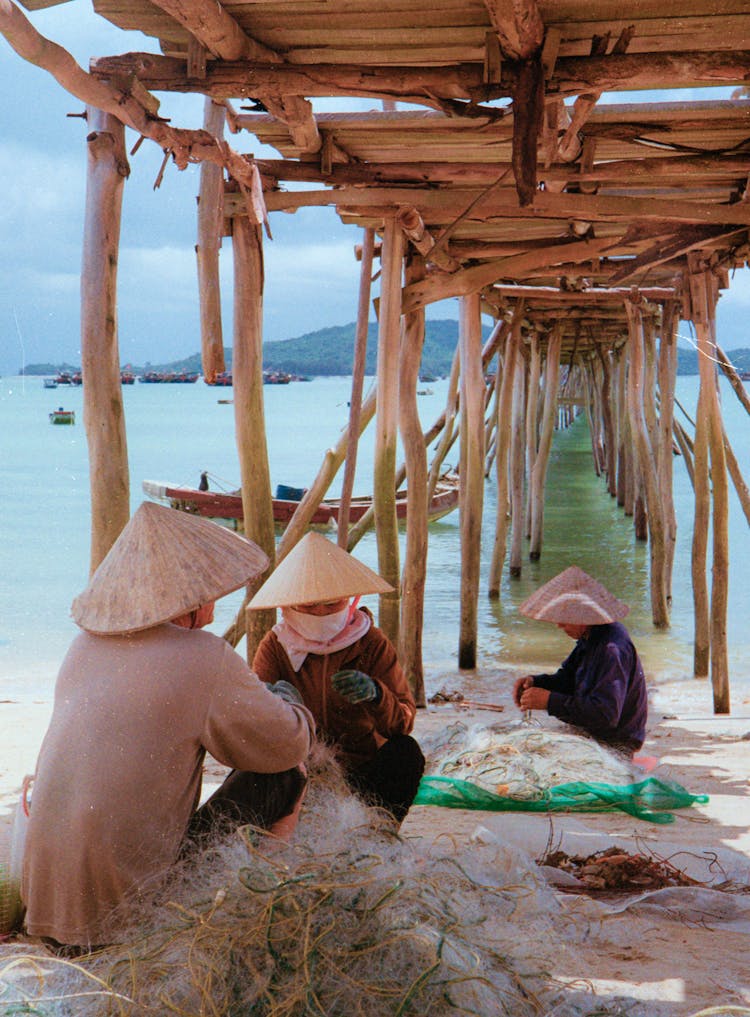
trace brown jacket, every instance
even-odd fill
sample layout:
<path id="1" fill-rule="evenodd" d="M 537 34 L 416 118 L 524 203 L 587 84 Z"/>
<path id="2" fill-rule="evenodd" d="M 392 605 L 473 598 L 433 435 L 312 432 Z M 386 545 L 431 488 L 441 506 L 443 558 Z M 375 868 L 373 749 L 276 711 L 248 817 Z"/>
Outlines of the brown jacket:
<path id="1" fill-rule="evenodd" d="M 306 709 L 292 706 L 268 691 L 226 641 L 210 633 L 167 624 L 129 636 L 77 635 L 65 657 L 56 683 L 53 715 L 39 755 L 24 857 L 22 895 L 27 908 L 26 929 L 31 934 L 51 937 L 63 943 L 84 945 L 117 941 L 117 931 L 111 927 L 112 910 L 135 894 L 148 889 L 177 858 L 188 822 L 199 799 L 205 751 L 227 766 L 250 771 L 277 772 L 296 766 L 308 754 L 313 721 Z"/>
<path id="2" fill-rule="evenodd" d="M 372 758 L 385 741 L 397 734 L 409 734 L 413 728 L 416 710 L 414 700 L 392 644 L 381 630 L 373 626 L 361 639 L 345 649 L 326 655 L 308 654 L 298 672 L 294 671 L 283 647 L 273 631 L 266 634 L 256 652 L 252 667 L 262 680 L 270 683 L 283 679 L 295 685 L 315 719 L 319 737 L 334 745 L 343 764 L 352 769 Z M 369 702 L 353 704 L 338 694 L 331 685 L 330 678 L 335 672 L 345 669 L 357 669 L 367 674 L 381 685 L 381 700 L 376 704 Z"/>

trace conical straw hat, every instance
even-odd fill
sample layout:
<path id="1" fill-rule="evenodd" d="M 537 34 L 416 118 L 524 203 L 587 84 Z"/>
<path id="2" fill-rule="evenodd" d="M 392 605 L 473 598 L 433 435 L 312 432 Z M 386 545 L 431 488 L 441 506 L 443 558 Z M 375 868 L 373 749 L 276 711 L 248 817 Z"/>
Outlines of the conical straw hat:
<path id="1" fill-rule="evenodd" d="M 320 534 L 309 531 L 284 559 L 255 594 L 248 607 L 258 609 L 325 602 L 358 595 L 390 592 L 393 588 L 372 570 Z"/>
<path id="2" fill-rule="evenodd" d="M 145 501 L 139 507 L 93 575 L 86 589 L 72 603 L 71 614 L 80 627 L 97 634 L 124 634 L 155 626 L 228 594 L 257 576 L 268 566 L 268 558 L 259 547 L 235 533 L 208 520 Z"/>
<path id="3" fill-rule="evenodd" d="M 626 616 L 629 610 L 628 606 L 616 598 L 602 585 L 578 567 L 572 566 L 548 581 L 523 602 L 519 608 L 520 613 L 534 619 L 562 624 L 583 625 L 593 625 L 609 623 Z"/>

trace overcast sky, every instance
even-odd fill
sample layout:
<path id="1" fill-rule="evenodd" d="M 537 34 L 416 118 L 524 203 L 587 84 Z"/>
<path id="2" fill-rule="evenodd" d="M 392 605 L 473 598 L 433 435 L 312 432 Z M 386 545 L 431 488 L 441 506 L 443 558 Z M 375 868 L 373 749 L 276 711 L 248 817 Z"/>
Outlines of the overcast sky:
<path id="1" fill-rule="evenodd" d="M 21 60 L 0 35 L 0 259 L 0 374 L 15 374 L 23 363 L 49 362 L 79 364 L 79 292 L 86 164 L 86 122 L 69 114 L 81 114 L 83 105 L 63 90 L 49 74 Z M 197 352 L 200 346 L 195 257 L 195 201 L 199 170 L 193 166 L 182 172 L 169 164 L 160 189 L 152 189 L 163 157 L 159 147 L 146 140 L 131 159 L 131 175 L 125 186 L 118 291 L 121 363 L 167 362 Z M 270 217 L 274 240 L 265 243 L 264 335 L 270 340 L 289 338 L 324 326 L 346 324 L 356 317 L 359 269 L 352 250 L 362 237 L 359 228 L 342 225 L 332 209 L 307 209 L 290 216 L 279 212 Z M 68 49 L 85 69 L 91 56 L 158 49 L 156 42 L 137 33 L 120 32 L 92 11 L 90 0 L 76 0 L 27 15 L 39 31 Z M 744 272 L 736 275 L 731 292 L 722 298 L 719 309 L 719 341 L 727 348 L 750 345 L 743 325 L 750 306 L 750 289 Z M 197 128 L 202 125 L 203 97 L 160 95 L 162 112 L 177 127 Z M 224 344 L 231 345 L 231 251 L 226 240 L 222 268 L 226 331 Z M 229 136 L 230 145 L 241 151 L 276 156 L 247 133 Z M 437 304 L 427 312 L 430 317 L 458 317 L 456 301 Z M 138 136 L 127 130 L 127 145 L 131 149 Z M 639 101 L 642 96 L 629 94 L 626 101 Z M 726 88 L 714 97 L 727 97 Z M 669 98 L 688 98 L 687 92 Z"/>

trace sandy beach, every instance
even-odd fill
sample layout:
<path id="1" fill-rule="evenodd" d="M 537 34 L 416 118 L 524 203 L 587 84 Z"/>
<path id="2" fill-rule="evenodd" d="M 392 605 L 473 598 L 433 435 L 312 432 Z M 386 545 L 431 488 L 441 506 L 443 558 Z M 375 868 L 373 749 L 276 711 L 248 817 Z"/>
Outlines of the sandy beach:
<path id="1" fill-rule="evenodd" d="M 693 794 L 708 794 L 709 802 L 676 811 L 674 823 L 658 826 L 621 813 L 562 815 L 484 812 L 424 806 L 413 808 L 402 828 L 402 836 L 419 845 L 449 844 L 459 858 L 469 855 L 478 843 L 497 842 L 526 859 L 541 857 L 552 842 L 572 855 L 584 856 L 610 846 L 667 860 L 707 887 L 731 886 L 733 892 L 712 892 L 710 900 L 728 903 L 727 914 L 702 901 L 688 909 L 674 902 L 667 907 L 638 907 L 635 894 L 621 899 L 617 914 L 595 894 L 568 894 L 556 887 L 553 894 L 569 917 L 572 937 L 585 948 L 561 951 L 548 975 L 571 993 L 569 1008 L 555 1009 L 555 1017 L 584 1013 L 595 1013 L 687 1017 L 716 1006 L 730 1007 L 717 1013 L 750 1013 L 750 978 L 746 965 L 750 932 L 750 694 L 735 690 L 732 716 L 712 716 L 710 688 L 706 683 L 683 680 L 651 688 L 648 738 L 642 752 L 659 760 L 652 775 L 678 782 Z M 0 703 L 4 739 L 0 748 L 0 858 L 6 857 L 22 778 L 32 770 L 51 710 L 50 700 Z M 488 725 L 518 715 L 510 700 L 510 678 L 505 696 L 493 697 L 503 713 L 445 703 L 419 711 L 416 734 L 423 739 L 452 723 Z M 219 781 L 224 770 L 213 761 L 206 762 L 206 788 Z M 559 730 L 563 726 L 546 717 L 537 723 Z M 590 1010 L 580 1009 L 581 993 L 592 1001 Z M 12 945 L 0 946 L 0 960 Z"/>

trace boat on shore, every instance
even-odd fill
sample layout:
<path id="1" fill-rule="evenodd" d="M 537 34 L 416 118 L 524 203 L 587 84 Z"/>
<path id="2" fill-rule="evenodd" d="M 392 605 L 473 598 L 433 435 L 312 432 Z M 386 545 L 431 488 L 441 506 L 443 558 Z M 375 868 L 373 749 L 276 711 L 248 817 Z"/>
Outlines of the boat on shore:
<path id="1" fill-rule="evenodd" d="M 143 493 L 153 500 L 176 509 L 227 523 L 237 530 L 242 529 L 243 517 L 242 499 L 239 491 L 224 492 L 184 486 L 149 480 L 142 480 Z M 455 474 L 449 473 L 439 479 L 429 507 L 428 519 L 433 522 L 447 515 L 457 507 L 459 491 L 458 478 Z M 295 512 L 304 493 L 303 489 L 291 489 L 279 484 L 276 494 L 294 494 L 298 497 L 273 497 L 273 510 L 274 520 L 277 525 L 286 526 Z M 337 525 L 341 502 L 339 498 L 325 499 L 317 508 L 311 520 L 311 525 L 328 527 Z M 372 505 L 372 496 L 352 498 L 349 513 L 350 523 L 358 522 Z M 398 521 L 405 522 L 407 509 L 407 492 L 403 489 L 396 494 L 396 510 Z"/>
<path id="2" fill-rule="evenodd" d="M 49 413 L 49 419 L 52 424 L 63 425 L 70 425 L 75 424 L 75 411 L 71 410 L 66 410 L 61 407 Z"/>

